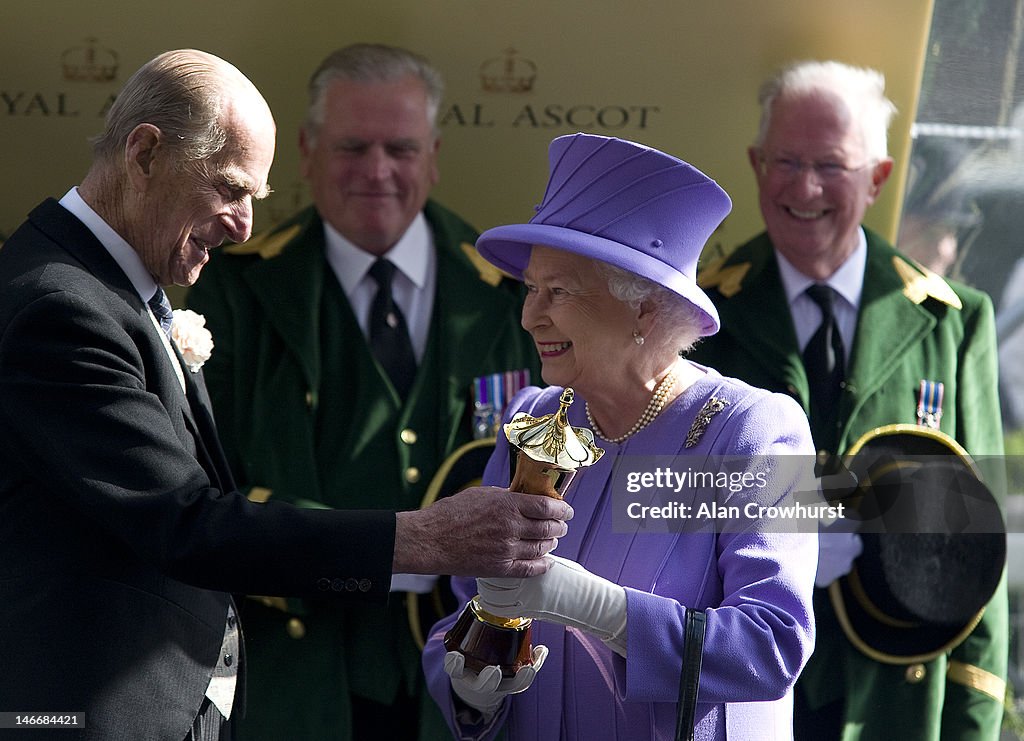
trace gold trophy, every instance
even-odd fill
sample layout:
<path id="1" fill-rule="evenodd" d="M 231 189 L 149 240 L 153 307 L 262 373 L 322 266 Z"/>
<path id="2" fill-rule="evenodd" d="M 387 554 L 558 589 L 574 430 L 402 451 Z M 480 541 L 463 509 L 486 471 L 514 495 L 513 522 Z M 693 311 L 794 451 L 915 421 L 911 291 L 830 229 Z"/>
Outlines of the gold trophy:
<path id="1" fill-rule="evenodd" d="M 596 446 L 590 429 L 572 427 L 567 420 L 568 407 L 573 403 L 574 393 L 571 388 L 565 388 L 560 398 L 560 407 L 555 413 L 535 418 L 522 411 L 504 426 L 504 432 L 516 454 L 515 468 L 510 487 L 514 491 L 562 499 L 579 469 L 597 462 L 605 451 Z M 488 613 L 481 607 L 479 596 L 475 596 L 467 605 L 453 627 L 444 637 L 445 649 L 464 654 L 466 667 L 478 673 L 487 666 L 498 665 L 504 677 L 513 677 L 520 668 L 532 664 L 532 646 L 530 638 L 531 618 L 505 618 Z"/>

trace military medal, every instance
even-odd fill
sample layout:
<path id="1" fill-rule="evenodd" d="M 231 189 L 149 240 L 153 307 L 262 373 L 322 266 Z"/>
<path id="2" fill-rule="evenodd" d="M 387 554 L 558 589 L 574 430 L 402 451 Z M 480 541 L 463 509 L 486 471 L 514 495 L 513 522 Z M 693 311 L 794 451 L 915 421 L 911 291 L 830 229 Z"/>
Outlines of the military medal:
<path id="1" fill-rule="evenodd" d="M 939 429 L 942 413 L 942 406 L 944 387 L 943 383 L 935 381 L 930 381 L 922 379 L 920 383 L 919 396 L 916 415 L 918 424 L 933 429 Z"/>
<path id="2" fill-rule="evenodd" d="M 530 383 L 530 372 L 526 368 L 517 370 L 491 374 L 475 378 L 473 382 L 473 430 L 474 440 L 495 436 L 500 427 L 503 409 L 511 398 Z"/>

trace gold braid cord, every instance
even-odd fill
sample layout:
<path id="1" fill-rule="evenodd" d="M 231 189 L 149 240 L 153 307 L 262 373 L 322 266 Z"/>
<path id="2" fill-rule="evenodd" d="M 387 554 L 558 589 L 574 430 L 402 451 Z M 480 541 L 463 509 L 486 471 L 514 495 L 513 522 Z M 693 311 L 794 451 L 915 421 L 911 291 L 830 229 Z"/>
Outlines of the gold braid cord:
<path id="1" fill-rule="evenodd" d="M 958 661 L 950 660 L 947 665 L 947 680 L 978 690 L 1000 703 L 1004 702 L 1006 690 L 1006 682 L 998 676 L 978 667 Z"/>

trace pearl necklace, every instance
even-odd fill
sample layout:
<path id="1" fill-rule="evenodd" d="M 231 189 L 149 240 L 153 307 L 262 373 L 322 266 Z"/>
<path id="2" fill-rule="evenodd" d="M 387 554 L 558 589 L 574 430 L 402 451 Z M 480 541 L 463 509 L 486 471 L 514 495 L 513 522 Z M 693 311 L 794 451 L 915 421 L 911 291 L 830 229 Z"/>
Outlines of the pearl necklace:
<path id="1" fill-rule="evenodd" d="M 595 421 L 591 413 L 588 401 L 585 405 L 586 418 L 594 433 L 599 437 L 607 442 L 616 444 L 622 442 L 642 429 L 652 422 L 664 408 L 669 394 L 676 384 L 676 377 L 673 371 L 669 371 L 663 380 L 659 383 L 646 407 L 640 417 L 627 432 L 620 436 L 612 438 L 605 435 Z"/>

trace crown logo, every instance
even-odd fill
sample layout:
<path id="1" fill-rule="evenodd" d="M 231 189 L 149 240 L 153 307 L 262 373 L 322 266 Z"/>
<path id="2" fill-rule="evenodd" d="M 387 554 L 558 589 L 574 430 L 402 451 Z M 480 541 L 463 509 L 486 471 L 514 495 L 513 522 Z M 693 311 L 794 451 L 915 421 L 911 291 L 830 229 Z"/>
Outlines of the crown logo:
<path id="1" fill-rule="evenodd" d="M 61 56 L 61 63 L 64 79 L 72 81 L 99 82 L 107 82 L 115 79 L 118 71 L 118 54 L 110 49 L 99 47 L 96 38 L 86 38 L 84 46 L 77 46 L 66 49 Z"/>
<path id="2" fill-rule="evenodd" d="M 515 49 L 510 48 L 505 51 L 504 56 L 490 59 L 482 63 L 480 67 L 481 86 L 484 91 L 491 92 L 500 92 L 521 93 L 530 91 L 533 87 L 536 77 L 537 67 L 532 61 L 519 56 Z"/>

